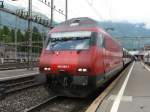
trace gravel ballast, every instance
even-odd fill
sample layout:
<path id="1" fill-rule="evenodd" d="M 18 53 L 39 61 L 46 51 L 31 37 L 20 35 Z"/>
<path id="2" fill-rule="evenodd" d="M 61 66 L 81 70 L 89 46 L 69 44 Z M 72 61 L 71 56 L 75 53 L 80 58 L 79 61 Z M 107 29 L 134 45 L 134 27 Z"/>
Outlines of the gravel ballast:
<path id="1" fill-rule="evenodd" d="M 48 92 L 46 90 L 44 86 L 37 86 L 39 87 L 28 88 L 30 89 L 23 90 L 19 92 L 11 94 L 5 97 L 4 99 L 0 100 L 0 112 L 21 112 L 25 109 L 35 105 L 41 102 L 49 97 L 50 97 Z"/>

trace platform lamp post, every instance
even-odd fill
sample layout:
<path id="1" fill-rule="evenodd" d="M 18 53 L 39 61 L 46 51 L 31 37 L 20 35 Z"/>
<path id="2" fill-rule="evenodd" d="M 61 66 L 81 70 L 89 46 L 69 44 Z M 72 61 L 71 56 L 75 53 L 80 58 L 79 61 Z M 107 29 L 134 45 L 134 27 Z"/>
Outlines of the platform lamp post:
<path id="1" fill-rule="evenodd" d="M 29 38 L 29 44 L 28 42 L 29 47 L 27 48 L 29 48 L 28 55 L 28 62 L 29 66 L 31 69 L 32 70 L 33 69 L 32 62 L 32 20 L 31 22 L 32 18 L 32 0 L 27 1 L 29 2 L 28 5 L 28 14 L 29 12 L 28 19 L 28 24 Z"/>
<path id="2" fill-rule="evenodd" d="M 15 58 L 17 61 L 17 15 L 16 17 L 16 21 L 15 34 Z"/>
<path id="3" fill-rule="evenodd" d="M 53 11 L 54 7 L 53 0 L 51 0 L 51 17 L 50 24 L 51 30 L 53 27 Z"/>
<path id="4" fill-rule="evenodd" d="M 65 7 L 65 19 L 67 22 L 68 16 L 68 0 L 66 0 Z"/>
<path id="5" fill-rule="evenodd" d="M 16 15 L 16 20 L 15 33 L 15 40 L 14 38 L 15 44 L 15 58 L 17 62 L 17 51 L 18 53 L 17 47 L 18 49 L 17 44 L 17 40 L 18 36 L 17 38 L 18 25 L 18 17 Z M 19 10 L 17 8 L 16 13 L 17 14 Z"/>
<path id="6" fill-rule="evenodd" d="M 0 8 L 4 8 L 4 1 L 2 0 L 0 0 L 1 6 L 0 4 Z M 2 25 L 1 19 L 2 21 L 1 17 L 2 19 L 1 10 L 0 13 L 0 30 Z M 1 37 L 1 33 L 0 31 L 0 35 Z"/>
<path id="7" fill-rule="evenodd" d="M 16 19 L 16 25 L 14 34 L 15 36 L 15 58 L 17 61 L 17 16 Z M 2 0 L 0 1 L 1 3 L 1 8 L 4 8 L 4 0 Z M 14 1 L 18 1 L 16 0 L 11 0 Z"/>
<path id="8" fill-rule="evenodd" d="M 0 30 L 1 28 L 2 24 L 1 20 L 2 20 L 1 10 L 0 13 Z M 3 1 L 0 1 L 1 5 L 0 6 L 1 9 L 3 6 Z M 0 37 L 2 37 L 2 33 L 0 31 Z"/>

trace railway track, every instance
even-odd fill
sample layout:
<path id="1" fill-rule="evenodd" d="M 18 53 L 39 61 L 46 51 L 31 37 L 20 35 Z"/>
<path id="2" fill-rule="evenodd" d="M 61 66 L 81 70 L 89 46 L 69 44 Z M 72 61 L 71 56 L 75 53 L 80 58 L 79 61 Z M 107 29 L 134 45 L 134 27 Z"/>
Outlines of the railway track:
<path id="1" fill-rule="evenodd" d="M 49 99 L 47 99 L 44 101 L 36 105 L 24 110 L 23 112 L 31 112 L 39 110 L 43 107 L 41 106 L 44 106 L 49 103 L 51 102 L 51 103 L 55 100 L 59 98 L 59 96 L 54 96 L 50 97 Z"/>
<path id="2" fill-rule="evenodd" d="M 29 67 L 28 63 L 7 63 L 5 64 L 0 64 L 0 71 L 7 70 L 20 69 L 24 68 L 28 68 Z M 32 67 L 33 65 L 33 67 L 37 67 L 37 63 L 33 63 Z"/>
<path id="3" fill-rule="evenodd" d="M 57 112 L 84 112 L 96 98 L 99 94 L 102 94 L 103 96 L 103 90 L 105 94 L 106 93 L 110 93 L 105 91 L 108 87 L 109 89 L 109 84 L 106 84 L 106 87 L 102 87 L 101 90 L 100 90 L 90 98 L 83 99 L 79 98 L 70 98 L 66 97 L 58 96 L 52 94 L 47 98 L 41 101 L 37 102 L 36 102 L 31 106 L 27 106 L 27 107 L 22 109 L 23 112 Z M 0 93 L 2 96 L 2 98 L 8 94 L 22 90 L 27 88 L 36 86 L 36 82 L 38 86 L 38 84 L 35 77 L 33 76 L 30 77 L 16 78 L 12 80 L 11 79 L 2 81 L 0 81 L 0 87 L 1 91 Z M 100 99 L 101 101 L 101 98 L 104 98 L 105 95 L 103 97 L 101 95 Z M 6 89 L 5 90 L 4 89 L 2 93 L 2 88 Z M 93 111 L 88 111 L 91 112 L 95 112 Z M 112 79 L 112 83 L 114 82 Z M 120 75 L 119 75 L 120 77 L 122 76 Z M 43 84 L 42 82 L 41 84 Z M 98 100 L 97 102 L 99 102 Z M 99 101 L 99 98 L 98 99 Z"/>
<path id="4" fill-rule="evenodd" d="M 126 72 L 129 67 L 127 67 L 127 68 L 119 73 L 119 76 L 114 77 L 111 81 L 107 83 L 102 87 L 94 94 L 93 95 L 92 97 L 83 99 L 81 98 L 71 98 L 59 96 L 55 96 L 55 95 L 36 105 L 24 110 L 24 112 L 53 112 L 55 109 L 55 112 L 83 112 L 87 110 L 87 108 L 91 108 L 90 105 L 91 105 L 93 101 L 97 102 L 100 102 L 98 101 L 97 100 L 97 99 L 101 101 L 102 101 L 109 92 L 115 85 L 120 78 L 124 72 Z M 89 110 L 86 112 L 96 112 L 92 110 L 89 111 Z M 99 94 L 101 94 L 100 98 L 99 96 L 98 98 Z M 65 107 L 69 106 L 68 107 L 68 108 Z M 93 110 L 93 105 L 92 108 Z M 108 90 L 109 88 L 109 91 Z M 96 98 L 96 101 L 95 100 Z"/>
<path id="5" fill-rule="evenodd" d="M 82 110 L 82 109 L 87 103 L 89 99 L 74 98 L 70 98 L 61 96 L 54 96 L 56 95 L 53 96 L 38 104 L 29 108 L 24 110 L 23 112 L 48 112 L 55 111 L 53 110 L 60 112 L 78 112 Z"/>
<path id="6" fill-rule="evenodd" d="M 3 97 L 4 99 L 6 95 L 11 94 L 15 92 L 16 92 L 29 88 L 37 86 L 44 84 L 44 80 L 40 81 L 39 80 L 39 76 L 41 75 L 30 75 L 32 76 L 20 77 L 16 77 L 12 79 L 11 78 L 6 80 L 5 79 L 0 81 L 0 96 L 1 100 Z"/>

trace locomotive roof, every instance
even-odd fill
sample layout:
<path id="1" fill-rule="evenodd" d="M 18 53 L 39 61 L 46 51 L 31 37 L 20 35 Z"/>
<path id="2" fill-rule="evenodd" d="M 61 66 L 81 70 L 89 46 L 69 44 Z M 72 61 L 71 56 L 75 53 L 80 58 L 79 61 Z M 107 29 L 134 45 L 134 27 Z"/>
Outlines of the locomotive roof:
<path id="1" fill-rule="evenodd" d="M 97 27 L 101 29 L 102 30 L 100 27 L 99 22 L 96 21 L 90 18 L 86 17 L 82 17 L 80 18 L 74 18 L 63 22 L 59 24 L 51 30 L 53 31 L 62 30 L 70 30 L 84 28 L 92 28 Z"/>
<path id="2" fill-rule="evenodd" d="M 84 30 L 97 28 L 106 35 L 111 38 L 120 45 L 116 40 L 111 37 L 111 35 L 110 35 L 101 28 L 99 22 L 90 18 L 86 17 L 81 17 L 79 18 L 74 18 L 63 22 L 59 24 L 50 31 L 51 32 L 61 32 L 68 31 L 79 30 L 84 29 Z"/>

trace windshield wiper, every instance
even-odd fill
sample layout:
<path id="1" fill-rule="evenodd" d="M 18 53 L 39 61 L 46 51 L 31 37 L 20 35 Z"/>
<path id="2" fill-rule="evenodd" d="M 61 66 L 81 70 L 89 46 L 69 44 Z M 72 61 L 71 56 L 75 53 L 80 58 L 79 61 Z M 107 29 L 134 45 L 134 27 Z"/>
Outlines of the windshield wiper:
<path id="1" fill-rule="evenodd" d="M 79 49 L 77 50 L 77 54 L 78 54 L 83 50 Z"/>

